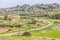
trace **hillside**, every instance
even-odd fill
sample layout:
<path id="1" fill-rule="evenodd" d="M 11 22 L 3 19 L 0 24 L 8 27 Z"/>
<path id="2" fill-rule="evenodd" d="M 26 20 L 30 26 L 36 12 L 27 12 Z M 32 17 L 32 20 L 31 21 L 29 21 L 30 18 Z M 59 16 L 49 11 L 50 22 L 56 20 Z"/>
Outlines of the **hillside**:
<path id="1" fill-rule="evenodd" d="M 14 13 L 17 11 L 20 11 L 27 12 L 25 11 L 29 12 L 33 11 L 37 12 L 35 11 L 39 12 L 52 11 L 60 9 L 60 4 L 54 3 L 52 4 L 40 4 L 28 5 L 29 4 L 20 5 L 14 6 L 16 7 L 4 8 L 0 9 L 0 13 L 11 13 L 9 12 Z"/>

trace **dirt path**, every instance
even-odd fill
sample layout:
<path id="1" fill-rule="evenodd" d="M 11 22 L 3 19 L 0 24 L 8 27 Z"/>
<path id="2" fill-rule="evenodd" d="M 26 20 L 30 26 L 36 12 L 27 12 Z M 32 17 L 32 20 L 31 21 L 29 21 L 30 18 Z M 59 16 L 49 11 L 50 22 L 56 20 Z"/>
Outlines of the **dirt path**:
<path id="1" fill-rule="evenodd" d="M 52 38 L 48 37 L 44 36 L 46 37 L 40 36 L 32 36 L 33 40 L 34 39 L 40 40 L 38 39 L 43 40 L 50 40 L 55 39 L 56 40 L 60 40 L 60 38 Z"/>
<path id="2" fill-rule="evenodd" d="M 33 31 L 43 29 L 53 24 L 54 23 L 50 23 L 49 21 L 48 25 L 47 25 L 43 27 L 34 29 L 28 30 L 29 31 Z"/>
<path id="3" fill-rule="evenodd" d="M 28 30 L 27 31 L 33 31 L 43 29 L 47 27 L 52 25 L 54 23 L 49 22 L 48 25 L 47 25 L 43 27 L 34 29 Z M 26 32 L 24 31 L 22 32 L 17 32 L 6 34 L 1 34 L 0 36 L 7 36 L 18 35 L 16 34 L 21 33 Z"/>

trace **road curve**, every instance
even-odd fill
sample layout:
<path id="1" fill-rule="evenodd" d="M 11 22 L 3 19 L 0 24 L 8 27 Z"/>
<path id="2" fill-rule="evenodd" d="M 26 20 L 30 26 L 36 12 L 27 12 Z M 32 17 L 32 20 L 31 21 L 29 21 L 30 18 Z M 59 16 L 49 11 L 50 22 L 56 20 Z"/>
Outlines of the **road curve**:
<path id="1" fill-rule="evenodd" d="M 33 31 L 43 29 L 49 26 L 53 25 L 53 23 L 49 22 L 48 25 L 47 25 L 43 27 L 34 29 L 28 30 L 27 31 Z M 0 36 L 7 36 L 18 35 L 16 34 L 21 33 L 26 32 L 24 31 L 22 32 L 17 32 L 6 34 L 1 34 Z"/>

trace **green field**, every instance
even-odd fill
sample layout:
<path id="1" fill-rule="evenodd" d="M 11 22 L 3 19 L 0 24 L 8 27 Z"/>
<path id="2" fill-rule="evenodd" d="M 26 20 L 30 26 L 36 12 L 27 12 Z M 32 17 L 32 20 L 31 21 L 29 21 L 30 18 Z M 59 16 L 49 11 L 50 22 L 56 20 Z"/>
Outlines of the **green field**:
<path id="1" fill-rule="evenodd" d="M 39 36 L 31 37 L 19 36 L 12 36 L 8 37 L 0 37 L 0 40 L 49 40 L 54 39 L 54 38 L 44 37 Z M 59 38 L 55 38 L 57 40 L 60 40 Z"/>
<path id="2" fill-rule="evenodd" d="M 36 38 L 34 37 L 27 37 L 19 35 L 7 37 L 0 37 L 1 40 L 18 40 L 16 39 L 21 40 L 36 40 L 34 39 L 39 40 L 41 39 L 41 40 L 43 39 L 39 37 L 43 37 L 56 38 L 60 38 L 60 30 L 56 30 L 52 29 L 56 24 L 57 27 L 59 23 L 60 25 L 60 20 L 50 19 L 46 19 L 42 18 L 42 19 L 47 20 L 53 23 L 54 24 L 46 28 L 36 31 L 31 31 L 32 36 L 36 36 Z M 31 29 L 31 26 L 32 25 L 24 24 L 25 28 L 26 29 L 27 26 L 27 30 L 26 30 L 23 31 L 27 31 L 29 29 Z M 13 30 L 10 32 L 15 32 Z M 21 31 L 19 30 L 18 30 L 19 33 Z M 28 27 L 29 25 L 30 27 Z M 17 29 L 19 29 L 18 27 Z M 9 31 L 8 33 L 10 33 Z M 18 22 L 19 22 L 19 21 L 18 20 Z M 16 31 L 16 32 L 17 32 L 17 31 Z"/>
<path id="3" fill-rule="evenodd" d="M 60 24 L 60 20 L 48 19 L 46 20 L 48 20 L 53 23 L 54 23 L 53 25 L 43 29 L 42 30 L 34 31 L 31 33 L 35 36 L 42 36 L 53 37 L 60 38 L 60 30 L 56 30 L 52 29 L 55 25 L 58 26 L 58 24 Z M 56 23 L 54 22 L 59 22 L 56 24 L 54 24 Z"/>

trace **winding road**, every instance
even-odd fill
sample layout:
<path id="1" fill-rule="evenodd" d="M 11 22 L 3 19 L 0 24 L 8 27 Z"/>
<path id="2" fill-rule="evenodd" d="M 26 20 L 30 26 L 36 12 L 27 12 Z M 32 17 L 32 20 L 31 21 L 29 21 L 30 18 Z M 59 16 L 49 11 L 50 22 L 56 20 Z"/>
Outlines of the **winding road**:
<path id="1" fill-rule="evenodd" d="M 26 32 L 24 31 L 22 32 L 17 32 L 5 34 L 0 34 L 0 36 L 7 36 L 18 35 L 16 34 L 21 33 Z M 28 30 L 27 31 L 33 31 L 43 29 L 49 26 L 53 25 L 53 23 L 49 22 L 48 25 L 47 25 L 43 27 L 34 29 Z"/>

